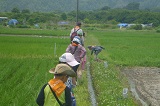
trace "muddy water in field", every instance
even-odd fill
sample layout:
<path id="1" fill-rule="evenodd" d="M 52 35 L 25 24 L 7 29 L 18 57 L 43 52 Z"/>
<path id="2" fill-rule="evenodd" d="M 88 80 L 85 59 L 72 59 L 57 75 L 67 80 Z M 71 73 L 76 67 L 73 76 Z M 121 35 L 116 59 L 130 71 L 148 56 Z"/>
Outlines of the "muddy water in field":
<path id="1" fill-rule="evenodd" d="M 127 76 L 125 77 L 127 77 L 130 84 L 130 89 L 132 93 L 135 97 L 136 99 L 140 101 L 143 106 L 160 106 L 160 68 L 152 67 L 134 67 L 130 68 L 126 68 L 121 71 Z"/>

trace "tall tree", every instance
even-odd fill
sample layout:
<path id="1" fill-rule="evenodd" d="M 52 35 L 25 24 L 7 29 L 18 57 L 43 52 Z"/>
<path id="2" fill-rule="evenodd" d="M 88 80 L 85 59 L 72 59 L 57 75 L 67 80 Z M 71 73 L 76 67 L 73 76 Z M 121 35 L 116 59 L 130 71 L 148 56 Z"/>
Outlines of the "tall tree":
<path id="1" fill-rule="evenodd" d="M 100 9 L 102 10 L 109 10 L 111 8 L 109 6 L 105 6 Z"/>
<path id="2" fill-rule="evenodd" d="M 67 19 L 67 15 L 64 13 L 62 13 L 61 16 L 62 19 L 65 20 Z"/>
<path id="3" fill-rule="evenodd" d="M 20 13 L 20 10 L 16 7 L 12 9 L 11 12 L 14 13 Z"/>
<path id="4" fill-rule="evenodd" d="M 23 8 L 22 13 L 30 13 L 30 10 L 28 9 L 24 9 Z"/>
<path id="5" fill-rule="evenodd" d="M 133 3 L 130 3 L 126 6 L 123 8 L 130 10 L 139 10 L 140 3 L 135 2 L 131 2 Z"/>

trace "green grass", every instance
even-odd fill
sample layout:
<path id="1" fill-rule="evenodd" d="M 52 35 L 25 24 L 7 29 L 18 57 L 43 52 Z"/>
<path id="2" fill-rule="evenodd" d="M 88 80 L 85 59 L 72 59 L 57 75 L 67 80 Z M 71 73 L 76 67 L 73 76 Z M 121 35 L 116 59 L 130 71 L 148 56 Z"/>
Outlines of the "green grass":
<path id="1" fill-rule="evenodd" d="M 5 27 L 1 27 L 0 25 L 0 34 L 4 34 L 19 35 L 38 35 L 53 36 L 69 36 L 70 30 L 60 30 L 52 29 L 54 30 L 40 29 L 31 29 L 23 28 L 25 29 L 21 28 L 22 29 L 18 28 L 11 28 L 7 27 L 9 28 Z"/>
<path id="2" fill-rule="evenodd" d="M 1 80 L 1 86 L 0 93 L 4 95 L 2 97 L 1 95 L 1 100 L 0 104 L 4 106 L 14 106 L 12 105 L 19 106 L 35 106 L 35 99 L 41 86 L 48 81 L 49 78 L 52 78 L 52 76 L 48 74 L 48 70 L 55 65 L 55 64 L 52 59 L 28 59 L 30 58 L 22 59 L 11 59 L 13 58 L 3 59 L 1 57 L 1 64 L 4 64 L 1 68 L 1 77 L 0 82 Z M 4 63 L 6 60 L 7 62 L 5 65 Z"/>
<path id="3" fill-rule="evenodd" d="M 102 60 L 98 62 L 94 61 L 94 56 L 90 56 L 90 51 L 88 51 L 88 58 L 91 64 L 91 71 L 93 83 L 99 105 L 97 106 L 138 106 L 137 102 L 134 99 L 129 92 L 128 98 L 123 98 L 122 92 L 123 88 L 129 88 L 129 86 L 126 79 L 121 72 L 121 68 L 126 67 L 138 66 L 151 67 L 160 67 L 160 38 L 159 34 L 153 31 L 131 31 L 111 30 L 113 31 L 108 30 L 106 31 L 88 31 L 86 39 L 87 39 L 86 46 L 89 45 L 100 45 L 106 48 L 99 55 L 99 59 Z M 106 69 L 104 66 L 104 62 L 108 62 L 108 66 Z"/>
<path id="4" fill-rule="evenodd" d="M 153 66 L 160 67 L 160 42 L 160 38 L 159 34 L 153 31 L 104 31 L 98 32 L 98 31 L 96 32 L 91 32 L 88 37 L 96 37 L 93 39 L 97 39 L 98 42 L 95 43 L 93 40 L 90 44 L 91 45 L 101 45 L 105 47 L 105 52 L 102 52 L 102 55 L 100 55 L 102 59 L 104 58 L 117 65 L 130 66 Z M 106 55 L 108 56 L 105 56 Z"/>
<path id="5" fill-rule="evenodd" d="M 84 71 L 82 75 L 82 79 L 79 79 L 78 81 L 78 85 L 75 89 L 74 87 L 74 91 L 76 99 L 77 106 L 91 106 L 90 98 L 88 90 L 87 74 L 87 71 Z"/>
<path id="6" fill-rule="evenodd" d="M 141 66 L 156 67 L 160 67 L 160 38 L 159 34 L 153 31 L 143 31 L 109 30 L 95 30 L 97 31 L 91 30 L 93 31 L 86 31 L 87 34 L 85 44 L 86 48 L 89 45 L 100 45 L 106 48 L 99 54 L 100 62 L 95 62 L 94 57 L 90 55 L 90 51 L 87 50 L 87 61 L 91 63 L 91 73 L 97 101 L 98 101 L 98 106 L 138 106 L 134 99 L 129 92 L 128 98 L 124 99 L 122 95 L 122 91 L 124 87 L 129 87 L 126 79 L 119 70 L 123 67 L 129 66 Z M 53 67 L 58 63 L 58 57 L 64 53 L 69 43 L 69 38 L 42 37 L 22 36 L 0 36 L 0 76 L 0 88 L 1 98 L 0 105 L 7 106 L 36 106 L 35 100 L 42 86 L 54 76 L 50 74 L 49 75 L 48 70 Z M 90 106 L 90 99 L 88 91 L 86 70 L 83 74 L 83 79 L 80 84 L 74 90 L 78 106 Z M 49 32 L 44 32 L 48 30 L 37 30 L 33 33 L 32 30 L 25 29 L 14 31 L 12 31 L 17 29 L 7 29 L 10 34 L 14 33 L 13 35 L 20 32 L 23 33 L 23 31 L 31 34 L 42 35 L 37 33 L 44 33 L 44 35 L 48 35 Z M 62 33 L 67 31 L 56 30 L 52 32 L 62 36 L 64 35 L 59 33 Z M 104 61 L 107 61 L 108 65 L 108 68 L 104 68 Z M 56 53 L 55 50 L 55 43 L 56 45 Z"/>
<path id="7" fill-rule="evenodd" d="M 67 38 L 59 38 L 37 37 L 26 37 L 20 36 L 22 37 L 14 36 L 0 36 L 0 71 L 1 69 L 0 74 L 1 75 L 0 80 L 0 92 L 2 96 L 0 97 L 1 101 L 0 100 L 0 105 L 7 106 L 36 106 L 36 102 L 35 101 L 40 90 L 42 86 L 46 83 L 52 78 L 53 78 L 53 75 L 48 73 L 48 70 L 54 67 L 58 62 L 58 57 L 64 53 L 69 43 L 69 39 Z M 91 103 L 85 98 L 88 98 L 87 89 L 87 83 L 84 83 L 84 85 L 79 87 L 75 88 L 76 95 L 75 96 L 79 98 L 76 102 L 80 105 L 82 100 L 84 105 Z M 79 94 L 81 96 L 80 91 L 84 91 L 86 95 L 82 98 L 78 97 Z M 55 43 L 56 45 L 56 50 L 55 47 Z M 86 80 L 86 77 L 83 78 Z M 84 75 L 85 77 L 85 72 Z"/>
<path id="8" fill-rule="evenodd" d="M 68 38 L 54 38 L 38 37 L 25 37 L 9 36 L 1 36 L 0 38 L 1 42 L 0 49 L 1 53 L 0 54 L 10 56 L 25 57 L 30 56 L 28 57 L 33 57 L 33 58 L 37 56 L 53 56 L 54 54 L 55 48 L 55 44 L 56 46 L 56 53 L 60 54 L 61 53 L 65 52 L 64 48 L 66 48 L 69 43 Z"/>

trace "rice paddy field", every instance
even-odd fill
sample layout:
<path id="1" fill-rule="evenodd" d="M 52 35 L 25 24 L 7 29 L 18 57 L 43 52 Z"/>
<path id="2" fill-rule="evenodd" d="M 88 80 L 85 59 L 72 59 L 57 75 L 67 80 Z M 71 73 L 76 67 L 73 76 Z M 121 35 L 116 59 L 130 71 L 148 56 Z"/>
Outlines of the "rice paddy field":
<path id="1" fill-rule="evenodd" d="M 106 48 L 98 56 L 100 61 L 95 61 L 93 55 L 90 55 L 90 51 L 87 50 L 87 62 L 90 62 L 90 66 L 93 84 L 96 96 L 97 104 L 99 106 L 138 106 L 138 104 L 133 97 L 129 91 L 127 98 L 123 98 L 122 92 L 123 88 L 128 87 L 127 79 L 120 73 L 120 68 L 128 66 L 129 67 L 135 66 L 156 67 L 160 67 L 160 35 L 153 31 L 139 31 L 117 30 L 97 30 L 95 31 L 91 30 L 86 32 L 85 47 L 87 48 L 88 45 L 100 45 Z M 1 92 L 0 100 L 1 98 L 0 105 L 5 106 L 36 106 L 36 98 L 42 86 L 50 80 L 54 76 L 48 73 L 49 69 L 54 67 L 58 62 L 58 57 L 64 53 L 69 43 L 69 38 L 64 36 L 62 32 L 69 33 L 69 31 L 57 31 L 58 35 L 64 37 L 54 37 L 54 35 L 46 38 L 46 34 L 37 34 L 42 31 L 37 30 L 33 35 L 42 35 L 40 36 L 31 36 L 27 34 L 29 36 L 16 36 L 16 34 L 12 35 L 10 30 L 10 36 L 5 35 L 1 35 L 0 38 L 0 94 Z M 90 106 L 91 104 L 88 88 L 87 76 L 86 71 L 84 71 L 82 80 L 79 82 L 81 82 L 74 90 L 77 102 L 77 106 Z M 108 68 L 104 67 L 104 62 L 107 62 Z"/>
<path id="2" fill-rule="evenodd" d="M 135 101 L 135 97 L 134 99 L 132 95 L 131 97 L 131 92 L 128 92 L 128 97 L 124 98 L 122 94 L 123 88 L 129 88 L 128 82 L 127 80 L 121 72 L 121 69 L 125 67 L 139 67 L 137 66 L 146 67 L 160 67 L 160 34 L 157 33 L 153 31 L 138 31 L 118 30 L 110 30 L 106 31 L 96 31 L 88 32 L 88 36 L 87 45 L 100 45 L 104 47 L 105 49 L 99 55 L 99 59 L 101 59 L 97 62 L 93 59 L 93 55 L 92 57 L 88 52 L 88 57 L 91 64 L 91 71 L 93 83 L 97 97 L 98 102 L 98 106 L 140 106 L 139 102 Z M 108 67 L 106 69 L 106 65 L 103 63 L 107 63 Z"/>

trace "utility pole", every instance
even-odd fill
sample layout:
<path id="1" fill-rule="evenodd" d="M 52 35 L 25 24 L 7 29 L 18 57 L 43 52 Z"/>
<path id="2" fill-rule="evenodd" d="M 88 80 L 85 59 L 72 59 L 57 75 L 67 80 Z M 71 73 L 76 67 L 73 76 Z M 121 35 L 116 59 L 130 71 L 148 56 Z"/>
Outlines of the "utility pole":
<path id="1" fill-rule="evenodd" d="M 77 9 L 76 18 L 76 22 L 78 22 L 78 17 L 79 5 L 79 0 L 77 0 Z"/>

